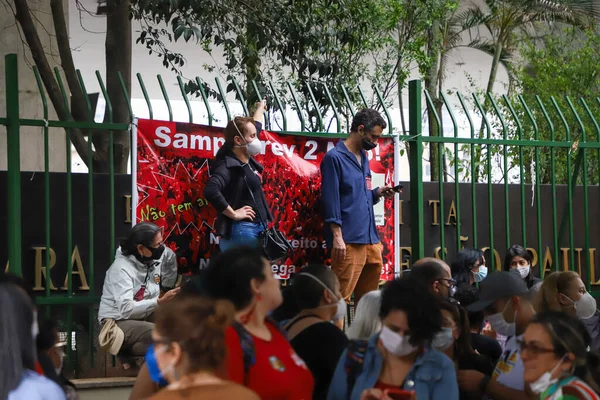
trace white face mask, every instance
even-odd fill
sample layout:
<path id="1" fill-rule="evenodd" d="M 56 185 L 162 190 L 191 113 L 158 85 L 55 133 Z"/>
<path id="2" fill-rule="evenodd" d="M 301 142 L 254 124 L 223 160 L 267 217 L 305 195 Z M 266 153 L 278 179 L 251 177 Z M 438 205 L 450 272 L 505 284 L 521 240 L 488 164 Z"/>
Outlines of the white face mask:
<path id="1" fill-rule="evenodd" d="M 550 372 L 546 372 L 539 377 L 536 381 L 530 383 L 530 389 L 534 394 L 539 395 L 545 392 L 550 386 L 558 381 L 558 379 L 552 379 L 552 376 L 563 362 L 564 357 L 559 360 L 559 361 L 556 365 Z"/>
<path id="2" fill-rule="evenodd" d="M 239 136 L 241 137 L 245 144 L 246 145 L 238 146 L 241 147 L 246 147 L 249 155 L 253 156 L 261 152 L 262 148 L 262 142 L 256 137 L 255 139 L 248 143 L 245 138 L 240 131 L 235 123 L 233 125 L 237 131 Z"/>
<path id="3" fill-rule="evenodd" d="M 343 298 L 340 298 L 337 304 L 337 308 L 336 313 L 334 316 L 334 320 L 337 321 L 341 319 L 346 315 L 347 311 L 347 304 Z"/>
<path id="4" fill-rule="evenodd" d="M 250 156 L 254 156 L 260 153 L 262 149 L 262 142 L 257 138 L 256 138 L 249 143 L 246 144 L 246 145 L 248 153 Z"/>
<path id="5" fill-rule="evenodd" d="M 347 305 L 344 298 L 340 298 L 335 304 L 328 304 L 318 307 L 323 308 L 335 306 L 337 307 L 336 312 L 333 318 L 333 320 L 337 321 L 341 319 L 346 315 L 347 309 Z M 299 273 L 299 275 L 307 276 L 314 280 L 322 286 L 326 290 L 330 292 L 334 296 L 332 297 L 337 297 L 333 291 L 318 278 L 308 273 Z"/>
<path id="6" fill-rule="evenodd" d="M 576 302 L 569 298 L 570 297 L 565 296 L 573 305 L 576 311 L 577 317 L 581 319 L 586 319 L 590 318 L 595 315 L 597 308 L 597 304 L 595 298 L 587 292 Z"/>
<path id="7" fill-rule="evenodd" d="M 454 342 L 453 329 L 445 326 L 442 330 L 435 335 L 432 341 L 432 347 L 440 351 L 444 351 L 448 349 Z"/>
<path id="8" fill-rule="evenodd" d="M 384 325 L 381 332 L 379 337 L 385 349 L 389 352 L 397 356 L 402 357 L 415 352 L 418 348 L 414 346 L 409 343 L 410 337 L 407 335 L 401 335 L 391 330 L 386 326 Z"/>
<path id="9" fill-rule="evenodd" d="M 530 265 L 525 265 L 527 266 L 518 266 L 517 265 L 516 270 L 522 279 L 524 279 L 529 275 L 530 271 Z"/>
<path id="10" fill-rule="evenodd" d="M 510 300 L 506 305 L 503 311 L 492 315 L 487 318 L 493 330 L 499 334 L 505 336 L 514 336 L 516 333 L 516 323 L 517 313 L 515 310 L 513 322 L 507 322 L 504 318 L 503 313 L 511 303 L 510 304 Z"/>

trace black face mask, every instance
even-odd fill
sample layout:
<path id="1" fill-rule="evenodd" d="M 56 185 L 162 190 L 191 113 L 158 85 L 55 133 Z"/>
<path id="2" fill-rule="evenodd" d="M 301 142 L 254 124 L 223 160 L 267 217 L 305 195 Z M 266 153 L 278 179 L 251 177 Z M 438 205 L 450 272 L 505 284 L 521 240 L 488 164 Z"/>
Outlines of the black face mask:
<path id="1" fill-rule="evenodd" d="M 374 149 L 377 145 L 377 143 L 375 143 L 367 139 L 366 136 L 365 137 L 363 132 L 362 141 L 362 146 L 364 150 L 368 151 Z"/>
<path id="2" fill-rule="evenodd" d="M 154 248 L 150 247 L 145 247 L 148 249 L 153 253 L 150 257 L 144 256 L 140 254 L 136 254 L 136 258 L 140 261 L 145 264 L 150 264 L 155 261 L 160 259 L 161 257 L 164 252 L 165 248 L 164 244 L 162 244 L 158 247 Z"/>

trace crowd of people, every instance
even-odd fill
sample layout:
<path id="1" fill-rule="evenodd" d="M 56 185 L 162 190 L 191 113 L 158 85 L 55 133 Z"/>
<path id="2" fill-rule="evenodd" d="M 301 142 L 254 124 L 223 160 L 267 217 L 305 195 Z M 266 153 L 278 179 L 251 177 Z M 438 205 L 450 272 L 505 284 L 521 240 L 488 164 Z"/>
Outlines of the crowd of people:
<path id="1" fill-rule="evenodd" d="M 296 274 L 284 295 L 260 249 L 238 245 L 215 256 L 207 268 L 177 289 L 163 293 L 159 288 L 143 288 L 151 297 L 132 304 L 123 300 L 136 294 L 125 294 L 109 310 L 126 310 L 125 320 L 116 315 L 115 327 L 127 332 L 119 343 L 126 358 L 141 353 L 143 361 L 130 399 L 354 399 L 358 400 L 393 399 L 443 400 L 450 399 L 542 399 L 547 400 L 600 399 L 599 315 L 595 302 L 576 273 L 568 271 L 549 273 L 537 288 L 528 286 L 532 266 L 515 261 L 521 247 L 511 247 L 504 262 L 510 270 L 491 273 L 480 281 L 458 284 L 450 266 L 436 258 L 421 259 L 400 277 L 363 296 L 356 307 L 355 316 L 344 332 L 332 322 L 349 317 L 338 277 L 331 268 L 321 264 L 308 265 Z M 6 367 L 0 381 L 0 399 L 77 399 L 73 385 L 61 375 L 65 347 L 52 320 L 37 322 L 36 309 L 26 285 L 16 277 L 4 273 L 0 280 L 0 350 Z M 139 240 L 147 243 L 140 251 L 145 260 L 158 260 L 161 244 L 144 238 L 154 232 L 147 226 Z M 474 276 L 485 268 L 484 256 L 464 266 Z M 455 260 L 466 260 L 473 249 L 464 249 Z M 524 273 L 518 267 L 529 267 L 529 274 Z M 121 272 L 126 269 L 136 270 L 122 263 Z"/>
<path id="2" fill-rule="evenodd" d="M 321 164 L 322 211 L 332 266 L 313 262 L 297 270 L 284 293 L 259 240 L 267 224 L 273 221 L 272 198 L 264 195 L 261 165 L 251 158 L 258 153 L 263 103 L 254 119 L 237 116 L 225 129 L 225 145 L 220 149 L 204 195 L 217 212 L 221 252 L 211 255 L 210 264 L 186 281 L 178 283 L 176 254 L 164 242 L 160 227 L 150 222 L 138 223 L 121 242 L 114 261 L 106 273 L 98 315 L 101 330 L 98 338 L 101 349 L 118 357 L 124 367 L 138 372 L 130 399 L 353 400 L 600 400 L 600 312 L 577 272 L 554 272 L 541 279 L 533 273 L 531 255 L 521 246 L 513 246 L 507 251 L 502 270 L 488 273 L 484 253 L 476 249 L 461 249 L 450 264 L 435 258 L 422 258 L 400 276 L 380 287 L 379 280 L 383 266 L 382 245 L 375 224 L 373 205 L 380 201 L 390 201 L 400 187 L 372 187 L 367 151 L 375 148 L 387 124 L 375 110 L 364 109 L 355 115 L 350 134 L 325 156 Z M 5 366 L 0 377 L 0 399 L 57 400 L 78 398 L 75 388 L 62 374 L 64 344 L 53 321 L 39 321 L 32 292 L 22 280 L 7 273 L 0 275 L 0 354 Z M 348 303 L 353 295 L 356 306 L 353 319 L 349 318 Z M 286 212 L 287 208 L 275 205 L 276 212 Z"/>

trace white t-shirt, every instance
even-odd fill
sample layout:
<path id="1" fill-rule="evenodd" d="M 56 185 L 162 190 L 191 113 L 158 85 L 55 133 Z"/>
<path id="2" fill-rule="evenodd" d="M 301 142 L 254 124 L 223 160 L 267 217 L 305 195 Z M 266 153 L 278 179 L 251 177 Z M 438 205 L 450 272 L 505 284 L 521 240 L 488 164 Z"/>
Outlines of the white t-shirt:
<path id="1" fill-rule="evenodd" d="M 521 340 L 523 336 L 522 335 L 517 337 L 513 336 L 507 341 L 503 352 L 496 366 L 491 378 L 506 387 L 521 391 L 524 391 L 524 367 L 521 358 L 519 345 L 517 344 L 517 340 Z"/>

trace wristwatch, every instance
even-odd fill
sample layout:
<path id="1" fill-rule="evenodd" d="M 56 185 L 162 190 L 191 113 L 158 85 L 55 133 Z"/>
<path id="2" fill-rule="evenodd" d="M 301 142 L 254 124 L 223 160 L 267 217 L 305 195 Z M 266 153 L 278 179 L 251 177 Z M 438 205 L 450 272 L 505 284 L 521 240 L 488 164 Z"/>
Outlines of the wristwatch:
<path id="1" fill-rule="evenodd" d="M 489 382 L 491 378 L 490 376 L 484 376 L 480 382 L 479 388 L 481 393 L 484 394 L 486 393 Z"/>

